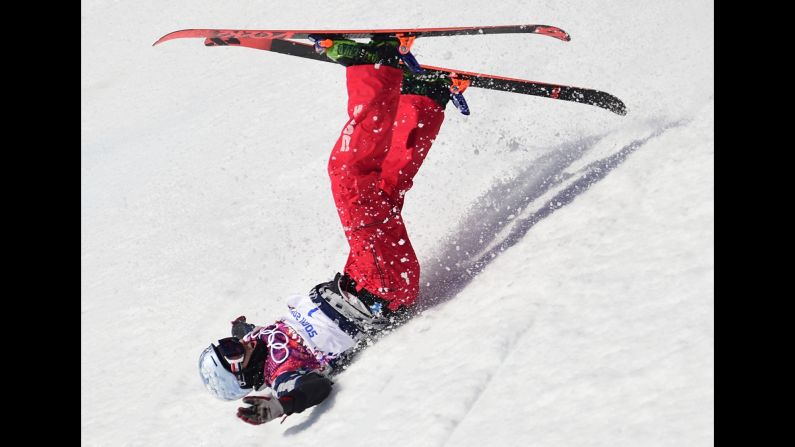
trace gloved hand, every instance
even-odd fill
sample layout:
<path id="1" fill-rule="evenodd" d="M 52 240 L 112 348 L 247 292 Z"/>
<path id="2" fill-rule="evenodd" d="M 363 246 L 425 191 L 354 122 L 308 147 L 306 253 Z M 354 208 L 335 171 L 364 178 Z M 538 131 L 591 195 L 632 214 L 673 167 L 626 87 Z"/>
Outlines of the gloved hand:
<path id="1" fill-rule="evenodd" d="M 246 316 L 240 316 L 231 322 L 232 326 L 232 336 L 242 340 L 245 335 L 255 328 L 255 324 L 246 323 Z"/>
<path id="2" fill-rule="evenodd" d="M 281 416 L 284 414 L 284 410 L 278 399 L 274 396 L 248 396 L 243 398 L 243 403 L 251 405 L 248 407 L 239 407 L 237 413 L 237 417 L 248 423 L 255 425 L 259 425 L 268 422 Z"/>

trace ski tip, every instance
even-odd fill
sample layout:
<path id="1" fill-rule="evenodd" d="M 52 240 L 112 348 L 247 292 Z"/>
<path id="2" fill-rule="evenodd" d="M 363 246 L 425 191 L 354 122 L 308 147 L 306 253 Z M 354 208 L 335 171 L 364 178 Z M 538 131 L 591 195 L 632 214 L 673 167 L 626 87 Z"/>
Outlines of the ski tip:
<path id="1" fill-rule="evenodd" d="M 535 34 L 543 35 L 555 38 L 567 42 L 571 40 L 571 36 L 565 31 L 560 28 L 554 26 L 542 25 L 536 25 L 532 32 Z"/>
<path id="2" fill-rule="evenodd" d="M 592 90 L 588 95 L 591 100 L 584 101 L 609 111 L 621 116 L 626 116 L 628 112 L 627 108 L 623 101 L 611 94 L 602 91 Z M 582 101 L 575 99 L 577 103 Z"/>
<path id="3" fill-rule="evenodd" d="M 153 43 L 152 46 L 155 46 L 159 44 L 168 40 L 170 40 L 169 35 L 168 33 L 167 35 L 163 36 Z"/>
<path id="4" fill-rule="evenodd" d="M 174 33 L 170 33 L 161 37 L 152 44 L 152 46 L 155 46 L 161 43 L 171 39 L 169 36 Z"/>
<path id="5" fill-rule="evenodd" d="M 560 90 L 555 89 L 550 97 L 554 99 L 559 99 L 592 105 L 611 112 L 621 116 L 626 116 L 628 112 L 625 104 L 618 98 L 613 95 L 603 91 L 573 87 L 565 87 L 562 95 Z"/>
<path id="6" fill-rule="evenodd" d="M 628 111 L 625 104 L 620 100 L 616 99 L 616 102 L 612 104 L 608 108 L 608 110 L 621 116 L 626 116 L 628 112 Z"/>
<path id="7" fill-rule="evenodd" d="M 187 37 L 205 37 L 200 34 L 205 30 L 186 29 L 174 31 L 167 34 L 163 36 L 153 43 L 152 46 L 155 46 L 166 41 L 178 38 Z"/>

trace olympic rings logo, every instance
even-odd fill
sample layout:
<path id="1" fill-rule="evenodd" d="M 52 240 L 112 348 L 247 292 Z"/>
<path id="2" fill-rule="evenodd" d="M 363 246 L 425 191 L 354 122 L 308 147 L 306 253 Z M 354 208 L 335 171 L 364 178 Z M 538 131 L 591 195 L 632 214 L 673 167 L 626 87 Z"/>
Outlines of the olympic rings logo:
<path id="1" fill-rule="evenodd" d="M 256 335 L 268 335 L 267 343 L 270 349 L 270 357 L 278 364 L 284 363 L 290 357 L 289 343 L 289 339 L 287 335 L 280 331 L 275 326 L 271 329 L 263 329 Z M 283 338 L 283 341 L 277 339 L 279 336 Z"/>

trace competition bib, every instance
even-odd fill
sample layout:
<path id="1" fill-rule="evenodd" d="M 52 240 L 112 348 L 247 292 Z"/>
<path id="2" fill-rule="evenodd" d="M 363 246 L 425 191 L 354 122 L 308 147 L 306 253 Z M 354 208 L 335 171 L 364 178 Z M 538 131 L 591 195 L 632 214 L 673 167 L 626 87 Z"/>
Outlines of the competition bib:
<path id="1" fill-rule="evenodd" d="M 313 349 L 330 356 L 336 356 L 355 345 L 355 341 L 347 334 L 340 329 L 338 325 L 317 307 L 307 295 L 293 295 L 288 298 L 286 303 L 290 312 L 281 319 L 300 334 L 307 344 Z"/>

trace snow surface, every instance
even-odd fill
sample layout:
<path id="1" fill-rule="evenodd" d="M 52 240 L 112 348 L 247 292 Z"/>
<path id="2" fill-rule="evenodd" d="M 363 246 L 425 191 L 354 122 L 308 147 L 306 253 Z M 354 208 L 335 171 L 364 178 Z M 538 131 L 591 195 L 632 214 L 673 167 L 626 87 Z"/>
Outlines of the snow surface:
<path id="1" fill-rule="evenodd" d="M 81 408 L 82 444 L 88 446 L 273 446 L 701 446 L 714 444 L 714 56 L 714 4 L 704 0 L 586 2 L 572 0 L 417 2 L 362 0 L 339 2 L 95 1 L 82 1 L 82 197 Z M 150 45 L 167 32 L 185 28 L 356 28 L 517 24 L 556 24 L 573 35 L 569 43 L 541 36 L 476 36 L 420 40 L 413 50 L 422 63 L 606 90 L 624 100 L 630 110 L 626 118 L 586 105 L 479 89 L 466 91 L 473 115 L 465 118 L 449 105 L 444 126 L 407 199 L 403 215 L 423 266 L 423 314 L 368 349 L 336 381 L 334 394 L 321 405 L 277 423 L 253 427 L 234 417 L 237 404 L 217 401 L 204 391 L 197 374 L 197 356 L 210 342 L 227 335 L 230 320 L 241 314 L 260 324 L 273 321 L 287 296 L 331 278 L 344 264 L 348 250 L 333 205 L 325 171 L 326 159 L 345 121 L 344 71 L 338 66 L 242 48 L 205 48 L 197 38 Z"/>

